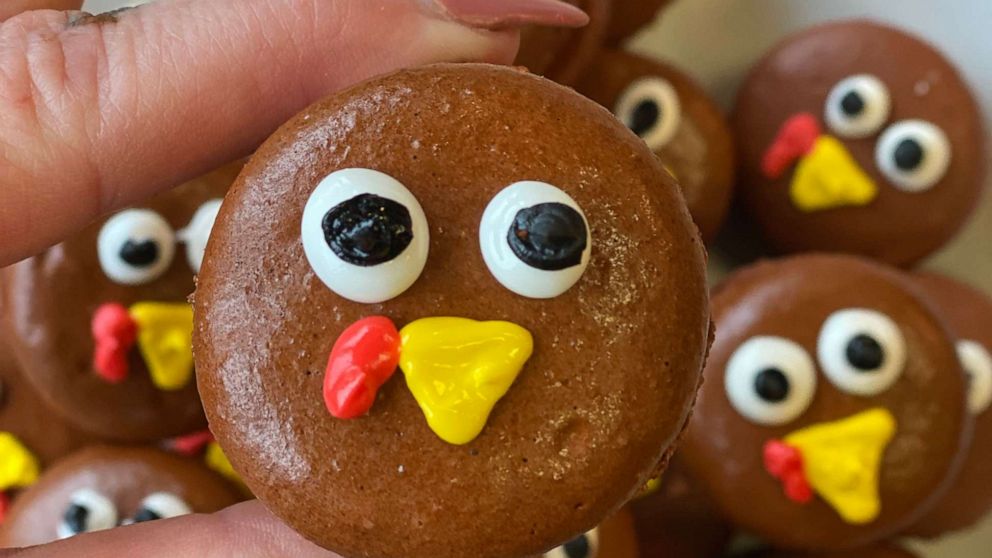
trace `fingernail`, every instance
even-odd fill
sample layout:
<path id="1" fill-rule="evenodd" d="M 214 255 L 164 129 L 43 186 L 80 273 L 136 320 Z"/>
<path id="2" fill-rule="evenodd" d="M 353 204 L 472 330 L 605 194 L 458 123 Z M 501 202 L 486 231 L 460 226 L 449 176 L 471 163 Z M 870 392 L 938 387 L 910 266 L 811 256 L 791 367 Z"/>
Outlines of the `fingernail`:
<path id="1" fill-rule="evenodd" d="M 563 27 L 580 27 L 589 23 L 589 17 L 585 12 L 574 6 L 559 0 L 431 0 L 433 7 L 449 18 L 469 26 L 491 29 L 537 25 Z"/>

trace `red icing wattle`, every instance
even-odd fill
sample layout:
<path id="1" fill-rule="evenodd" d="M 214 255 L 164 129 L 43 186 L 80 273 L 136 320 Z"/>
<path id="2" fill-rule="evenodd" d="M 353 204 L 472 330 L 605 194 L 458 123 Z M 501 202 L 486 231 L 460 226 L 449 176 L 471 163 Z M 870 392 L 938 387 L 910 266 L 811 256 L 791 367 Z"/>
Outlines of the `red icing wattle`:
<path id="1" fill-rule="evenodd" d="M 355 418 L 367 413 L 374 403 L 378 390 L 394 373 L 398 365 L 400 349 L 400 338 L 399 333 L 392 321 L 384 317 L 369 317 L 358 321 L 347 328 L 336 341 L 331 353 L 325 373 L 323 392 L 325 404 L 334 417 L 345 419 Z"/>
<path id="2" fill-rule="evenodd" d="M 767 178 L 774 179 L 781 177 L 793 162 L 809 153 L 813 148 L 816 141 L 821 136 L 821 128 L 815 116 L 809 113 L 800 113 L 791 117 L 784 122 L 775 139 L 765 153 L 762 162 L 762 170 Z"/>
<path id="3" fill-rule="evenodd" d="M 806 478 L 803 467 L 803 460 L 801 452 L 796 448 L 778 440 L 771 440 L 765 443 L 763 453 L 765 469 L 774 477 L 782 483 L 785 496 L 795 502 L 802 504 L 810 502 L 813 497 L 813 492 Z"/>
<path id="4" fill-rule="evenodd" d="M 93 367 L 98 376 L 110 383 L 118 383 L 123 381 L 129 373 L 128 354 L 135 343 L 138 331 L 138 325 L 123 305 L 116 303 L 105 303 L 99 307 L 93 316 L 91 323 L 91 332 L 95 344 L 93 358 Z"/>
<path id="5" fill-rule="evenodd" d="M 209 429 L 204 430 L 171 439 L 166 442 L 166 448 L 170 451 L 187 457 L 194 456 L 201 454 L 206 446 L 215 439 Z"/>

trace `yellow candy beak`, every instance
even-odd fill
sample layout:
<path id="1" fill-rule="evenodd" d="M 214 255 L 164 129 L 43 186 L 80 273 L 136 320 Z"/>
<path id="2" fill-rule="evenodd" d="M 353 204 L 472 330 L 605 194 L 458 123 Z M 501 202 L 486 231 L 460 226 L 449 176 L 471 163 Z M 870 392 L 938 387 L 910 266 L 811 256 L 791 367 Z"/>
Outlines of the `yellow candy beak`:
<path id="1" fill-rule="evenodd" d="M 811 151 L 800 160 L 791 184 L 790 195 L 793 204 L 802 211 L 812 212 L 847 206 L 865 206 L 874 200 L 878 192 L 877 184 L 865 173 L 840 141 L 830 136 L 820 136 L 815 142 Z"/>
<path id="2" fill-rule="evenodd" d="M 187 385 L 193 377 L 192 333 L 193 329 L 193 310 L 189 304 L 181 303 L 177 304 L 143 302 L 130 306 L 129 313 L 139 326 L 137 342 L 154 385 L 164 391 L 173 391 L 181 389 Z"/>
<path id="3" fill-rule="evenodd" d="M 27 487 L 36 482 L 40 469 L 39 463 L 33 454 L 12 434 L 8 432 L 0 432 L 0 491 L 6 491 L 11 489 Z"/>
<path id="4" fill-rule="evenodd" d="M 400 331 L 401 345 L 399 364 L 410 390 L 424 414 L 429 426 L 443 441 L 458 445 L 469 443 L 479 435 L 497 401 L 504 396 L 533 352 L 533 338 L 527 330 L 511 323 L 498 321 L 482 322 L 462 318 L 436 317 L 414 321 Z"/>
<path id="5" fill-rule="evenodd" d="M 866 524 L 876 519 L 880 512 L 879 481 L 882 457 L 896 430 L 896 421 L 888 409 L 876 408 L 836 422 L 817 424 L 795 432 L 785 438 L 783 442 L 800 450 L 803 460 L 803 471 L 811 487 L 848 523 L 857 525 Z"/>

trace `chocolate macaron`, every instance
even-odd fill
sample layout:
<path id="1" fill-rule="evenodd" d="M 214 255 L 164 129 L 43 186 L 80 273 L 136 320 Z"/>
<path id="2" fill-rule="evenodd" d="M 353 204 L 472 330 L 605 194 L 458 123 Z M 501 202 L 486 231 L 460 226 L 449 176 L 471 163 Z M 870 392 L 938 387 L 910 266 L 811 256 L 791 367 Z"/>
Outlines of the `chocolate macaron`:
<path id="1" fill-rule="evenodd" d="M 592 61 L 603 44 L 610 20 L 610 14 L 613 2 L 609 0 L 564 0 L 584 10 L 589 15 L 589 23 L 585 26 L 577 28 L 555 28 L 544 26 L 534 26 L 523 28 L 521 35 L 520 47 L 515 64 L 526 68 L 533 73 L 542 75 L 559 83 L 571 85 L 581 76 L 588 64 Z"/>
<path id="2" fill-rule="evenodd" d="M 715 237 L 725 218 L 731 201 L 735 170 L 733 135 L 718 105 L 691 77 L 671 65 L 620 51 L 604 51 L 590 66 L 576 87 L 578 91 L 612 111 L 623 123 L 640 136 L 661 159 L 665 166 L 678 180 L 693 218 L 699 227 L 704 240 L 709 241 Z"/>
<path id="3" fill-rule="evenodd" d="M 614 0 L 611 11 L 610 23 L 606 38 L 608 45 L 617 45 L 653 22 L 663 8 L 674 0 Z"/>
<path id="4" fill-rule="evenodd" d="M 867 21 L 848 21 L 813 27 L 783 41 L 752 69 L 739 92 L 733 122 L 740 155 L 740 178 L 737 188 L 746 208 L 770 245 L 779 252 L 825 251 L 855 254 L 906 267 L 939 249 L 955 235 L 973 211 L 984 185 L 987 140 L 976 99 L 955 67 L 931 45 L 904 32 Z"/>
<path id="5" fill-rule="evenodd" d="M 222 206 L 198 283 L 194 340 L 200 390 L 213 433 L 248 486 L 273 512 L 308 538 L 342 555 L 404 558 L 495 557 L 539 555 L 591 529 L 613 513 L 663 467 L 689 415 L 710 334 L 703 247 L 674 181 L 647 147 L 604 109 L 568 89 L 521 71 L 488 65 L 438 65 L 396 73 L 352 87 L 313 105 L 281 128 L 253 157 Z"/>
<path id="6" fill-rule="evenodd" d="M 714 292 L 712 307 L 718 332 L 710 353 L 694 415 L 679 454 L 719 509 L 736 525 L 779 548 L 812 551 L 846 550 L 883 540 L 916 521 L 941 495 L 964 455 L 971 418 L 965 405 L 966 380 L 947 328 L 901 272 L 880 264 L 849 256 L 807 255 L 754 265 L 734 274 Z"/>
<path id="7" fill-rule="evenodd" d="M 4 270 L 2 289 L 10 344 L 30 385 L 52 410 L 81 429 L 105 439 L 133 442 L 148 442 L 188 433 L 206 426 L 196 389 L 191 349 L 192 309 L 187 301 L 218 206 L 241 166 L 235 163 L 165 193 L 140 206 L 110 215 L 68 240 Z"/>

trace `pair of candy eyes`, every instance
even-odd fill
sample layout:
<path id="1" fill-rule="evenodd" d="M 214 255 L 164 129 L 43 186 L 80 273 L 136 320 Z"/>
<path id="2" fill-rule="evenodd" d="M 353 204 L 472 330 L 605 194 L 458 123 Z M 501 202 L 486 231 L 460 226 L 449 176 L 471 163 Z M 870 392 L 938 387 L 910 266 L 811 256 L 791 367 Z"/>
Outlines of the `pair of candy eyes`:
<path id="1" fill-rule="evenodd" d="M 598 528 L 590 531 L 544 554 L 544 558 L 597 558 L 599 551 L 599 534 Z"/>
<path id="2" fill-rule="evenodd" d="M 951 145 L 944 131 L 933 123 L 922 120 L 903 120 L 893 124 L 883 131 L 875 147 L 875 163 L 882 173 L 898 188 L 908 192 L 920 192 L 928 190 L 934 186 L 945 176 L 950 164 L 952 153 Z M 873 75 L 861 74 L 847 77 L 834 86 L 828 95 L 825 108 L 825 120 L 829 128 L 837 135 L 848 139 L 865 139 L 881 131 L 890 118 L 892 105 L 891 96 L 885 84 Z"/>
<path id="3" fill-rule="evenodd" d="M 114 528 L 120 524 L 118 510 L 111 500 L 99 492 L 89 489 L 82 489 L 74 492 L 57 528 L 57 535 L 61 540 L 78 534 Z M 188 504 L 176 495 L 164 492 L 157 492 L 149 495 L 143 499 L 138 511 L 130 518 L 122 523 L 126 524 L 176 517 L 193 513 Z"/>
<path id="4" fill-rule="evenodd" d="M 416 197 L 399 181 L 384 173 L 368 169 L 352 168 L 333 172 L 320 182 L 307 201 L 301 222 L 301 242 L 311 269 L 325 285 L 340 296 L 359 303 L 380 303 L 399 296 L 419 278 L 426 264 L 430 243 L 430 234 L 426 216 Z M 592 241 L 587 221 L 577 202 L 557 187 L 543 182 L 523 181 L 507 186 L 490 201 L 483 214 L 479 228 L 479 241 L 483 258 L 492 275 L 505 287 L 521 296 L 544 299 L 556 297 L 571 288 L 581 277 L 588 265 Z"/>
<path id="5" fill-rule="evenodd" d="M 742 416 L 756 423 L 766 425 L 782 425 L 796 419 L 808 409 L 814 397 L 817 383 L 816 367 L 812 358 L 802 346 L 786 338 L 770 336 L 757 336 L 739 346 L 729 360 L 725 372 L 724 384 L 729 401 Z M 832 314 L 823 324 L 817 340 L 817 359 L 827 379 L 840 391 L 859 397 L 869 397 L 883 393 L 899 380 L 905 367 L 907 356 L 906 342 L 902 332 L 892 319 L 879 312 L 866 309 L 845 309 Z M 992 358 L 981 345 L 967 340 L 958 344 L 959 359 L 969 376 L 968 409 L 976 415 L 986 410 L 992 402 Z"/>
<path id="6" fill-rule="evenodd" d="M 105 275 L 114 282 L 131 286 L 146 284 L 162 276 L 170 267 L 174 257 L 177 242 L 185 242 L 188 265 L 195 273 L 199 271 L 205 247 L 221 204 L 220 198 L 205 203 L 198 208 L 187 227 L 176 232 L 160 214 L 147 209 L 133 209 L 122 211 L 106 221 L 98 234 L 97 245 L 98 260 Z"/>

